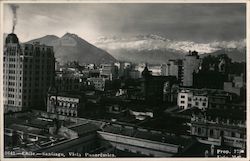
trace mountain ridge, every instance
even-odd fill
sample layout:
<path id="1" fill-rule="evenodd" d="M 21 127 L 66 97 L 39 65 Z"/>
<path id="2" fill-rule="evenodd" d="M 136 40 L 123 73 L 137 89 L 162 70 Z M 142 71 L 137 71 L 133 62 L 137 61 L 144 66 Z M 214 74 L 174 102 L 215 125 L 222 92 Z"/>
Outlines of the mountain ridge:
<path id="1" fill-rule="evenodd" d="M 161 36 L 152 34 L 146 35 L 137 35 L 129 37 L 130 38 L 124 37 L 115 36 L 107 37 L 100 37 L 94 44 L 99 47 L 104 49 L 113 55 L 116 59 L 121 60 L 127 57 L 131 57 L 131 54 L 127 53 L 133 52 L 135 56 L 133 57 L 138 57 L 138 54 L 149 62 L 153 61 L 152 60 L 149 54 L 143 56 L 143 52 L 146 53 L 152 52 L 155 56 L 159 51 L 159 58 L 156 57 L 155 59 L 160 62 L 165 61 L 171 57 L 171 59 L 175 59 L 182 58 L 187 54 L 189 50 L 195 50 L 203 57 L 206 55 L 216 55 L 219 53 L 224 53 L 228 54 L 230 58 L 234 61 L 246 61 L 246 40 L 242 39 L 238 41 L 215 41 L 208 43 L 198 43 L 191 41 L 179 41 L 171 40 Z M 134 61 L 138 62 L 140 60 L 135 59 Z M 161 52 L 165 51 L 165 55 Z"/>
<path id="2" fill-rule="evenodd" d="M 103 63 L 107 63 L 114 62 L 115 58 L 109 54 L 109 53 L 104 50 L 97 47 L 91 44 L 77 35 L 75 34 L 67 33 L 62 36 L 63 37 L 59 37 L 52 35 L 47 35 L 43 37 L 31 40 L 26 43 L 28 43 L 41 42 L 39 43 L 43 44 L 55 47 L 54 48 L 55 56 L 57 60 L 61 63 L 65 63 L 68 61 L 78 61 L 81 63 L 86 63 L 86 64 L 90 63 L 94 63 L 98 64 Z"/>
<path id="3" fill-rule="evenodd" d="M 189 50 L 197 50 L 202 57 L 209 55 L 227 54 L 233 61 L 240 62 L 246 62 L 246 38 L 238 41 L 214 41 L 210 43 L 198 43 L 190 41 L 179 41 L 171 40 L 161 36 L 152 34 L 129 36 L 131 37 L 121 37 L 117 36 L 105 37 L 99 37 L 96 42 L 92 44 L 83 39 L 76 34 L 70 33 L 66 33 L 61 37 L 54 35 L 48 35 L 35 39 L 29 41 L 26 43 L 32 43 L 38 41 L 42 44 L 53 46 L 55 51 L 55 56 L 58 61 L 64 63 L 68 61 L 73 61 L 77 60 L 82 63 L 98 63 L 96 64 L 113 62 L 117 60 L 120 61 L 129 61 L 137 63 L 141 62 L 154 63 L 166 63 L 170 59 L 182 59 L 187 54 Z"/>

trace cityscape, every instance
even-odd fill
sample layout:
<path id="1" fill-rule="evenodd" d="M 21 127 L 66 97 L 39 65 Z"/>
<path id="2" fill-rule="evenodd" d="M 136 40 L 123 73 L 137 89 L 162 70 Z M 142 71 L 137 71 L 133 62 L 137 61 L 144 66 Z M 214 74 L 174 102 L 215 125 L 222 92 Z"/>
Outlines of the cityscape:
<path id="1" fill-rule="evenodd" d="M 109 158 L 132 157 L 201 157 L 216 158 L 220 157 L 239 158 L 246 158 L 247 153 L 246 83 L 246 4 L 142 4 L 73 4 L 68 9 L 66 4 L 20 4 L 3 3 L 6 24 L 3 36 L 3 83 L 4 127 L 4 158 Z M 179 26 L 184 14 L 195 18 L 205 17 L 209 20 L 214 21 L 210 16 L 214 18 L 227 15 L 224 13 L 231 13 L 232 18 L 231 27 L 235 33 L 221 34 L 219 26 L 216 35 L 222 39 L 212 42 L 209 37 L 213 35 L 203 36 L 206 41 L 202 42 L 202 38 L 187 29 L 182 34 L 197 39 L 193 40 L 169 39 L 164 33 L 168 24 L 162 15 L 154 14 L 154 20 L 139 20 L 138 13 L 152 7 L 152 14 L 169 12 Z M 117 20 L 114 28 L 103 29 L 107 32 L 112 29 L 112 35 L 118 32 L 117 26 L 122 26 L 128 21 L 125 27 L 121 27 L 123 32 L 128 31 L 124 28 L 130 25 L 136 26 L 138 20 L 142 26 L 140 30 L 148 30 L 147 34 L 139 33 L 135 27 L 136 36 L 127 34 L 111 36 L 103 36 L 94 41 L 89 36 L 87 40 L 79 33 L 74 28 L 72 23 L 72 30 L 66 29 L 62 36 L 55 34 L 59 28 L 51 31 L 49 27 L 58 26 L 54 23 L 44 25 L 46 18 L 59 16 L 72 16 L 73 12 L 80 15 L 83 9 L 86 22 L 98 20 L 97 16 L 107 16 L 106 22 Z M 35 37 L 26 36 L 33 33 L 25 23 L 36 29 L 43 36 Z M 39 13 L 44 22 L 39 19 L 29 20 L 26 15 L 32 16 Z M 202 34 L 202 20 L 197 21 L 201 24 L 194 30 Z M 41 29 L 33 26 L 37 22 L 41 23 Z M 108 16 L 113 10 L 117 11 L 117 15 Z M 66 14 L 54 16 L 54 12 L 61 12 Z M 157 16 L 161 16 L 160 23 L 156 23 Z M 174 35 L 175 30 L 165 34 Z M 121 9 L 125 5 L 129 11 Z M 176 37 L 180 36 L 176 28 Z M 141 14 L 141 19 L 148 16 Z M 10 30 L 7 20 L 11 22 Z M 151 27 L 147 26 L 145 22 L 150 23 Z M 158 28 L 152 25 L 163 25 Z M 181 9 L 183 15 L 178 15 Z M 131 22 L 135 16 L 136 22 Z M 205 29 L 207 34 L 210 27 Z M 223 27 L 222 23 L 217 25 Z"/>

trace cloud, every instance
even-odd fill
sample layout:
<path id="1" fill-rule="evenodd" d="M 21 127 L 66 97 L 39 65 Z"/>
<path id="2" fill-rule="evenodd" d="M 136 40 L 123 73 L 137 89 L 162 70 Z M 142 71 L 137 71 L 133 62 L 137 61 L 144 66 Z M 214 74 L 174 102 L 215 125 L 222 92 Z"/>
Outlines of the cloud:
<path id="1" fill-rule="evenodd" d="M 193 41 L 203 43 L 217 40 L 218 41 L 225 41 L 238 40 L 246 38 L 246 5 L 234 3 L 228 4 L 208 4 L 204 3 L 200 4 L 158 4 L 150 3 L 146 4 L 142 3 L 135 3 L 131 4 L 127 3 L 123 4 L 117 4 L 85 3 L 81 4 L 75 3 L 70 4 L 52 3 L 24 3 L 18 5 L 20 6 L 18 14 L 20 22 L 17 27 L 17 33 L 21 40 L 25 41 L 29 38 L 34 38 L 39 35 L 54 34 L 61 37 L 67 31 L 82 35 L 84 39 L 93 41 L 94 37 L 111 35 L 126 36 L 138 34 L 155 34 L 179 41 Z M 7 17 L 3 22 L 8 24 L 9 19 Z M 4 15 L 9 13 L 4 10 Z M 5 27 L 5 31 L 9 31 L 9 29 Z M 29 37 L 25 37 L 22 35 L 29 35 Z"/>
<path id="2" fill-rule="evenodd" d="M 103 37 L 99 38 L 95 44 L 95 45 L 108 51 L 124 49 L 129 50 L 153 50 L 157 49 L 162 50 L 176 50 L 180 51 L 184 53 L 188 52 L 190 50 L 195 50 L 199 52 L 201 54 L 206 53 L 210 53 L 222 49 L 220 48 L 227 49 L 231 48 L 236 49 L 244 49 L 246 46 L 246 39 L 244 39 L 237 41 L 214 41 L 206 43 L 199 43 L 191 41 L 182 41 L 170 40 L 166 38 L 156 35 L 140 35 L 138 36 L 134 36 L 127 38 L 114 36 L 112 37 Z"/>

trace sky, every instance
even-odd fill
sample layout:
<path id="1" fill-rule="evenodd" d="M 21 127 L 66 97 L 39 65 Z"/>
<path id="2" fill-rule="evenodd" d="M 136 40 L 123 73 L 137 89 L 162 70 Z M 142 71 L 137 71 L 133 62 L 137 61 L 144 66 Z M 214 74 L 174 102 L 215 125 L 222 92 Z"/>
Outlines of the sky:
<path id="1" fill-rule="evenodd" d="M 167 3 L 163 4 L 152 3 L 146 4 L 131 4 L 127 3 L 123 4 L 103 4 L 88 3 L 79 4 L 75 3 L 71 4 L 55 3 L 45 4 L 47 3 L 24 3 L 18 4 L 17 15 L 17 23 L 15 32 L 18 36 L 20 41 L 24 42 L 47 35 L 55 35 L 61 37 L 67 32 L 74 33 L 78 35 L 89 42 L 94 42 L 99 36 L 121 36 L 128 37 L 134 35 L 155 34 L 173 40 L 200 42 L 199 43 L 214 41 L 226 41 L 246 39 L 246 5 L 244 4 L 184 4 L 171 4 Z M 12 20 L 13 16 L 9 4 L 4 4 L 4 33 L 10 33 L 12 29 Z"/>

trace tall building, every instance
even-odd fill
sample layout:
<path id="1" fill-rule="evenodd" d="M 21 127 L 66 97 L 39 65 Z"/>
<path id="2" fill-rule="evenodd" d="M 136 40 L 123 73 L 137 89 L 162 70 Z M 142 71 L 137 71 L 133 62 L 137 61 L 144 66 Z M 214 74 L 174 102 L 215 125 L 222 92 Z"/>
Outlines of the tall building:
<path id="1" fill-rule="evenodd" d="M 20 111 L 26 109 L 32 108 L 41 109 L 46 109 L 46 97 L 48 89 L 50 85 L 54 80 L 55 60 L 53 51 L 53 47 L 42 45 L 38 43 L 30 44 L 24 44 L 20 45 L 17 37 L 13 32 L 6 37 L 6 39 L 4 47 L 3 68 L 4 98 L 4 105 L 5 113 L 11 111 Z"/>
<path id="2" fill-rule="evenodd" d="M 182 83 L 183 77 L 183 60 L 179 59 L 176 60 L 170 59 L 167 64 L 162 66 L 162 75 L 169 76 L 176 76 L 177 79 L 179 83 Z"/>
<path id="3" fill-rule="evenodd" d="M 198 57 L 198 52 L 194 51 L 193 52 L 189 51 L 189 54 L 186 55 L 184 60 L 183 61 L 183 86 L 192 86 L 193 84 L 193 75 L 194 71 L 195 71 L 199 68 L 200 62 L 199 55 Z"/>

